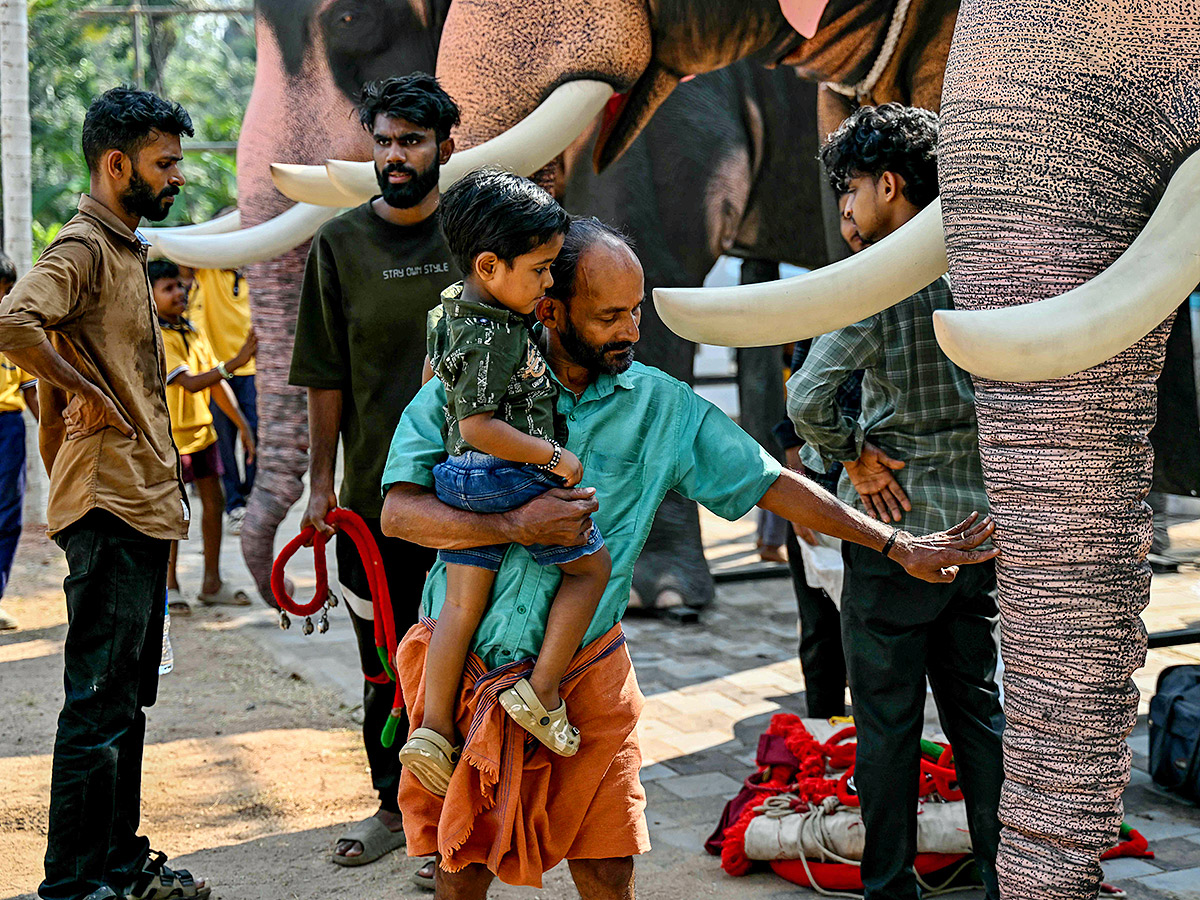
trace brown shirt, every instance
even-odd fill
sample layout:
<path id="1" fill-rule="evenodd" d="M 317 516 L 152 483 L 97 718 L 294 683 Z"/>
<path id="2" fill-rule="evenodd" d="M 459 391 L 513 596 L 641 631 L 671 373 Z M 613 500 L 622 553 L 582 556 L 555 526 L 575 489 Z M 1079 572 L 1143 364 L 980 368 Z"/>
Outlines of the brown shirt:
<path id="1" fill-rule="evenodd" d="M 133 441 L 110 427 L 78 440 L 66 441 L 62 414 L 70 398 L 66 392 L 42 382 L 39 392 L 41 453 L 51 481 L 47 516 L 50 535 L 62 530 L 96 507 L 109 511 L 152 538 L 186 539 L 189 512 L 179 472 L 179 457 L 172 437 L 166 401 L 164 353 L 146 272 L 146 246 L 105 206 L 84 194 L 77 215 L 64 226 L 36 263 L 0 304 L 0 350 L 17 350 L 35 346 L 48 337 L 57 352 L 83 376 L 100 388 L 137 431 Z"/>

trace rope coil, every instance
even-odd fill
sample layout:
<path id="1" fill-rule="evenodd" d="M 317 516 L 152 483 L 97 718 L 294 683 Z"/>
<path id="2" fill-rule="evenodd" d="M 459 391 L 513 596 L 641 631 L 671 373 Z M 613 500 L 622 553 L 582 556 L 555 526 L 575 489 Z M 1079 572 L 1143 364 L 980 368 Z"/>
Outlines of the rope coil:
<path id="1" fill-rule="evenodd" d="M 404 699 L 391 661 L 395 659 L 398 643 L 389 590 L 381 554 L 372 534 L 362 518 L 350 510 L 334 507 L 326 516 L 326 523 L 351 538 L 361 558 L 367 577 L 373 609 L 373 622 L 376 651 L 383 668 L 383 675 L 373 676 L 364 672 L 364 679 L 378 684 L 396 682 L 394 703 L 381 737 L 382 746 L 389 748 L 393 745 L 404 708 Z M 325 550 L 328 539 L 312 526 L 307 526 L 283 548 L 272 567 L 271 580 L 272 593 L 281 610 L 280 627 L 288 628 L 287 614 L 305 617 L 304 634 L 312 634 L 311 616 L 323 607 L 327 610 L 337 604 L 337 597 L 329 588 Z M 313 548 L 316 585 L 313 599 L 307 604 L 297 603 L 286 590 L 285 566 L 300 548 L 311 543 Z M 321 621 L 320 629 L 323 634 L 328 628 L 327 611 Z"/>

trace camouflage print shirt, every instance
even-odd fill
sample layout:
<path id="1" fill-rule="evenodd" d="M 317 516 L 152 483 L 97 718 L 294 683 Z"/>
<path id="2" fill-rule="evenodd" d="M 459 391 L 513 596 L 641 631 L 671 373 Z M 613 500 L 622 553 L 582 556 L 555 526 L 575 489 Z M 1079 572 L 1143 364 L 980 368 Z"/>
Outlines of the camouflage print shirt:
<path id="1" fill-rule="evenodd" d="M 524 433 L 564 444 L 567 436 L 565 422 L 556 410 L 557 387 L 534 338 L 531 319 L 498 305 L 462 299 L 463 283 L 447 287 L 441 294 L 442 303 L 429 312 L 427 336 L 429 358 L 434 371 L 445 387 L 447 399 L 445 411 L 445 448 L 450 455 L 458 455 L 473 448 L 462 439 L 459 422 L 465 418 L 486 412 Z"/>

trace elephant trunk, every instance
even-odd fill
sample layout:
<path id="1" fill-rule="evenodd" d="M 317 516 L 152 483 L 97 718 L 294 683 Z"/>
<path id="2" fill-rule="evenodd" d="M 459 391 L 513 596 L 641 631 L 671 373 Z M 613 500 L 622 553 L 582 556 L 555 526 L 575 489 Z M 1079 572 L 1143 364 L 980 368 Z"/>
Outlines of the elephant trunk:
<path id="1" fill-rule="evenodd" d="M 305 392 L 287 384 L 296 323 L 296 308 L 309 244 L 307 240 L 283 255 L 248 267 L 247 278 L 252 287 L 252 319 L 259 343 L 256 381 L 260 422 L 257 475 L 241 533 L 242 554 L 266 602 L 274 604 L 269 586 L 277 526 L 302 494 L 308 442 Z M 271 162 L 318 163 L 330 156 L 364 159 L 369 157 L 369 141 L 353 116 L 350 102 L 333 84 L 322 47 L 316 47 L 299 62 L 285 60 L 270 23 L 260 16 L 257 22 L 258 56 L 254 88 L 243 124 L 238 148 L 239 200 L 243 227 L 273 219 L 292 205 L 274 188 L 269 171 Z"/>
<path id="2" fill-rule="evenodd" d="M 1144 500 L 1150 485 L 1152 452 L 1147 438 L 1155 416 L 1155 383 L 1163 365 L 1167 323 L 1104 363 L 1065 378 L 1021 384 L 976 379 L 981 455 L 992 508 L 997 519 L 998 569 L 1006 695 L 1005 776 L 999 814 L 1004 825 L 998 868 L 1002 897 L 1083 900 L 1097 896 L 1101 853 L 1116 841 L 1131 758 L 1126 739 L 1136 720 L 1139 694 L 1131 676 L 1145 661 L 1146 637 L 1139 615 L 1149 600 L 1151 513 Z M 1153 0 L 1131 15 L 1107 3 L 1067 9 L 1058 5 L 981 0 L 962 6 L 946 76 L 940 166 L 949 266 L 957 305 L 972 311 L 1033 303 L 1080 286 L 1111 265 L 1139 235 L 1173 171 L 1200 138 L 1200 93 L 1191 74 L 1200 66 L 1200 1 Z"/>

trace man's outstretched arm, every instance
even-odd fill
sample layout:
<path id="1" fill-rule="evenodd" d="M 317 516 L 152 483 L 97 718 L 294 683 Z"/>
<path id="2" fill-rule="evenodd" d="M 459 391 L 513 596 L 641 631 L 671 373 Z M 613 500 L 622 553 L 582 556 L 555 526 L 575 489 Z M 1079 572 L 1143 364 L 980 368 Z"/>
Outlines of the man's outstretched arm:
<path id="1" fill-rule="evenodd" d="M 386 535 L 437 549 L 461 549 L 506 543 L 578 546 L 585 543 L 592 525 L 591 516 L 598 508 L 594 488 L 553 489 L 510 512 L 491 514 L 467 512 L 442 503 L 431 489 L 409 482 L 391 484 L 385 499 L 381 519 L 381 530 Z"/>
<path id="2" fill-rule="evenodd" d="M 893 534 L 893 528 L 846 505 L 799 474 L 784 470 L 763 496 L 758 505 L 790 521 L 826 534 L 882 551 Z M 971 518 L 947 531 L 918 537 L 899 530 L 887 554 L 915 577 L 928 582 L 948 582 L 954 580 L 959 565 L 981 563 L 998 555 L 999 549 L 977 550 L 994 532 L 994 522 L 989 515 L 979 520 L 973 513 Z"/>

